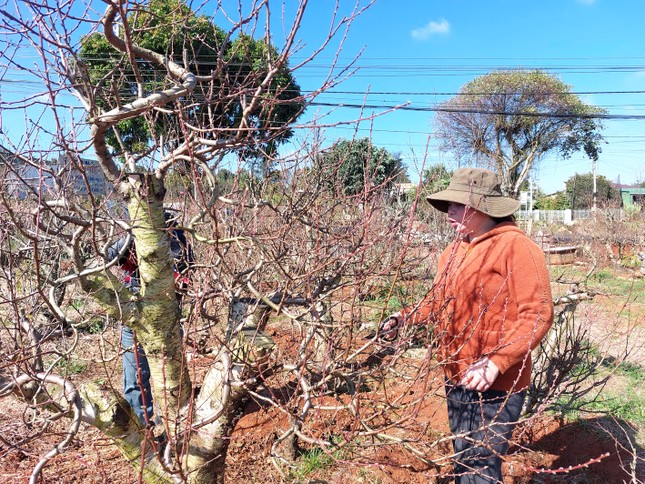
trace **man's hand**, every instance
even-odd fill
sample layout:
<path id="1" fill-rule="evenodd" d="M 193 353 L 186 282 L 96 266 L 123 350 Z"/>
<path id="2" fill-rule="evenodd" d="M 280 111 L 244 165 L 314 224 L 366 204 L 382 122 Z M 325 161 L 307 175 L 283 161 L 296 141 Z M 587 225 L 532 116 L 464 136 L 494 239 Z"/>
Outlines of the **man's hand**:
<path id="1" fill-rule="evenodd" d="M 486 357 L 472 364 L 464 374 L 459 384 L 470 390 L 475 390 L 481 392 L 488 390 L 500 373 L 499 368 L 487 357 Z"/>
<path id="2" fill-rule="evenodd" d="M 398 335 L 398 329 L 401 324 L 402 319 L 399 314 L 395 314 L 390 316 L 380 323 L 378 330 L 377 337 L 386 341 L 390 342 L 396 339 Z"/>

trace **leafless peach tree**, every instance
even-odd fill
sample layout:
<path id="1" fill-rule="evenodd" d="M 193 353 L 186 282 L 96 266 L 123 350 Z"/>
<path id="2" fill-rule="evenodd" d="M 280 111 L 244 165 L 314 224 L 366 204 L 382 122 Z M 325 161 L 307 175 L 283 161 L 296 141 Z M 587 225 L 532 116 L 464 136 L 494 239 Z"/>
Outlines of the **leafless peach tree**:
<path id="1" fill-rule="evenodd" d="M 44 411 L 43 430 L 62 415 L 73 419 L 68 435 L 35 467 L 31 480 L 36 481 L 44 465 L 76 435 L 82 421 L 94 426 L 110 437 L 144 480 L 206 482 L 222 481 L 229 435 L 250 396 L 287 408 L 285 402 L 257 392 L 258 386 L 274 373 L 293 375 L 302 399 L 281 440 L 298 433 L 314 393 L 341 377 L 330 351 L 341 334 L 332 332 L 330 294 L 343 286 L 346 273 L 367 274 L 378 259 L 371 252 L 380 250 L 387 266 L 386 245 L 373 249 L 372 201 L 348 209 L 332 198 L 322 199 L 319 187 L 307 171 L 314 145 L 282 162 L 279 177 L 235 176 L 237 164 L 252 159 L 273 162 L 278 144 L 290 136 L 306 106 L 323 90 L 334 86 L 352 71 L 333 62 L 320 87 L 302 94 L 292 77 L 329 47 L 338 58 L 348 28 L 365 7 L 358 1 L 345 16 L 333 7 L 320 45 L 294 61 L 294 54 L 305 52 L 297 37 L 309 2 L 279 6 L 263 1 L 235 6 L 236 19 L 217 2 L 213 16 L 228 26 L 227 30 L 214 26 L 178 1 L 135 2 L 107 1 L 100 16 L 92 10 L 96 3 L 44 1 L 2 5 L 4 79 L 23 71 L 43 90 L 36 96 L 3 100 L 3 113 L 42 106 L 42 117 L 28 120 L 26 130 L 20 138 L 4 137 L 2 219 L 3 360 L 2 396 L 19 395 L 37 412 Z M 134 329 L 148 359 L 158 422 L 154 429 L 142 426 L 117 390 L 77 384 L 59 368 L 79 350 L 79 330 L 103 317 Z M 171 210 L 177 223 L 189 234 L 199 259 L 180 309 L 164 211 Z M 141 289 L 133 294 L 121 283 L 115 259 L 106 258 L 106 249 L 117 237 L 134 237 Z M 198 382 L 188 362 L 182 338 L 195 343 L 215 326 L 214 360 Z M 282 361 L 273 356 L 275 344 L 264 330 L 270 313 L 279 314 L 298 336 L 294 350 Z M 104 334 L 95 353 L 114 372 L 120 346 Z M 404 219 L 396 213 L 383 228 L 394 232 Z M 155 42 L 165 34 L 173 37 L 162 50 Z M 90 157 L 98 160 L 98 168 L 85 161 Z M 319 381 L 308 384 L 312 371 Z"/>

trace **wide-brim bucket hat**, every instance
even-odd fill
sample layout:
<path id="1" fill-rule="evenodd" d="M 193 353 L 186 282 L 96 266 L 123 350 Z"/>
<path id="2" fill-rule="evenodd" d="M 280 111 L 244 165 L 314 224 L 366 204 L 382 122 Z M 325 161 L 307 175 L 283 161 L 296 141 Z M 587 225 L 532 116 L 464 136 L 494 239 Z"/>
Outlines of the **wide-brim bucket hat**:
<path id="1" fill-rule="evenodd" d="M 509 216 L 516 212 L 520 207 L 520 201 L 503 195 L 497 174 L 489 170 L 478 168 L 462 168 L 455 171 L 451 180 L 446 189 L 430 195 L 426 198 L 433 207 L 443 212 L 447 212 L 449 203 L 454 202 L 468 206 L 494 218 L 501 218 Z"/>

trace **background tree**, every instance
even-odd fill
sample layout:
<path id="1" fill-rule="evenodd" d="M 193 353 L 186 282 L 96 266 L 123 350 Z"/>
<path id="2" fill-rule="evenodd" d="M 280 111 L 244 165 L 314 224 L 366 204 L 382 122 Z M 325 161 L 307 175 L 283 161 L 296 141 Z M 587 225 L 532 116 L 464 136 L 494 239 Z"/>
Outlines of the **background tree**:
<path id="1" fill-rule="evenodd" d="M 298 118 L 304 107 L 299 87 L 286 62 L 278 61 L 279 52 L 263 38 L 256 39 L 244 32 L 238 32 L 234 38 L 203 15 L 198 15 L 182 0 L 151 0 L 144 9 L 133 11 L 123 22 L 133 35 L 130 41 L 143 48 L 164 56 L 194 73 L 201 81 L 195 87 L 190 98 L 178 98 L 179 110 L 172 112 L 165 110 L 148 111 L 144 115 L 122 120 L 114 126 L 107 136 L 108 145 L 118 153 L 128 152 L 143 153 L 156 147 L 150 144 L 154 140 L 167 150 L 175 149 L 187 135 L 182 128 L 182 121 L 196 126 L 209 122 L 214 127 L 205 135 L 222 143 L 231 137 L 244 118 L 255 144 L 243 147 L 246 153 L 253 153 L 254 158 L 264 158 L 267 151 L 273 154 L 277 145 L 291 137 L 292 131 L 287 127 Z M 132 53 L 114 48 L 103 33 L 95 32 L 82 38 L 76 67 L 76 75 L 91 82 L 78 84 L 85 98 L 95 99 L 98 106 L 104 110 L 117 109 L 137 98 L 167 88 L 173 84 L 162 66 L 141 58 L 131 63 Z M 247 99 L 260 93 L 271 98 L 272 102 L 257 105 L 249 111 Z M 265 87 L 258 84 L 265 79 L 271 79 Z"/>
<path id="2" fill-rule="evenodd" d="M 593 206 L 593 180 L 594 176 L 591 172 L 586 174 L 577 174 L 570 178 L 565 183 L 565 190 L 567 197 L 570 201 L 570 208 L 575 210 L 586 209 L 591 209 Z M 615 204 L 620 204 L 620 195 L 617 190 L 613 187 L 611 181 L 601 175 L 596 176 L 597 196 L 597 202 L 599 207 L 608 206 Z"/>
<path id="3" fill-rule="evenodd" d="M 538 210 L 563 210 L 569 208 L 571 208 L 570 199 L 566 192 L 567 191 L 559 191 L 554 194 L 548 195 L 537 195 L 535 204 L 534 208 Z"/>
<path id="4" fill-rule="evenodd" d="M 424 171 L 423 178 L 423 184 L 428 193 L 435 193 L 444 189 L 448 186 L 453 173 L 452 171 L 448 170 L 444 164 L 440 163 L 431 166 Z"/>
<path id="5" fill-rule="evenodd" d="M 369 138 L 363 138 L 356 140 L 342 140 L 337 142 L 317 159 L 317 169 L 322 171 L 328 181 L 346 194 L 353 195 L 366 191 L 379 190 L 390 187 L 393 183 L 409 181 L 402 161 L 399 154 L 391 154 L 388 150 L 374 146 Z"/>
<path id="6" fill-rule="evenodd" d="M 498 71 L 476 78 L 461 88 L 459 94 L 441 105 L 436 116 L 438 135 L 442 140 L 442 149 L 456 153 L 460 163 L 467 162 L 490 168 L 501 176 L 502 189 L 505 194 L 517 197 L 521 183 L 528 177 L 533 166 L 549 153 L 557 153 L 566 157 L 581 149 L 592 159 L 596 160 L 600 152 L 601 135 L 599 118 L 605 111 L 585 103 L 571 91 L 571 87 L 546 71 Z"/>

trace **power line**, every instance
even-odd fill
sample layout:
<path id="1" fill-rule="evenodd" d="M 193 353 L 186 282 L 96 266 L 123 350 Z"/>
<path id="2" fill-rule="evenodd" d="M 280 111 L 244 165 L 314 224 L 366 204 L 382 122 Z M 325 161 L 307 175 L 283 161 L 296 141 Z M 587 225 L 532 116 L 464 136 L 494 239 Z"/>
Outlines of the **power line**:
<path id="1" fill-rule="evenodd" d="M 470 92 L 466 93 L 456 92 L 436 92 L 428 91 L 424 92 L 396 91 L 343 91 L 329 90 L 322 93 L 323 94 L 363 95 L 384 95 L 417 96 L 455 96 L 459 95 L 470 96 L 516 95 L 523 94 L 520 92 Z M 565 94 L 582 95 L 637 94 L 645 94 L 645 90 L 627 90 L 625 91 L 573 91 L 567 92 L 561 91 L 541 92 L 541 94 L 548 95 L 561 95 Z M 314 91 L 301 91 L 307 93 Z"/>
<path id="2" fill-rule="evenodd" d="M 372 96 L 458 96 L 482 96 L 505 95 L 509 96 L 523 94 L 520 92 L 503 92 L 503 93 L 491 91 L 471 92 L 466 93 L 445 91 L 441 92 L 433 91 L 375 91 L 365 90 L 363 91 L 333 90 L 322 91 L 321 95 L 356 95 L 363 96 L 367 95 Z M 544 95 L 563 95 L 567 94 L 576 95 L 626 95 L 645 94 L 645 90 L 609 90 L 605 91 L 600 90 L 596 91 L 547 91 L 540 93 Z M 8 83 L 24 85 L 42 85 L 42 82 L 33 80 L 21 79 L 2 78 L 2 83 Z M 299 92 L 303 94 L 310 94 L 316 91 L 311 90 L 300 90 Z M 284 93 L 298 92 L 298 91 L 286 89 Z M 136 82 L 133 74 L 129 82 Z M 159 72 L 166 72 L 160 70 Z"/>
<path id="3" fill-rule="evenodd" d="M 442 108 L 437 106 L 433 107 L 421 107 L 408 105 L 400 106 L 373 105 L 371 104 L 354 104 L 340 103 L 342 104 L 327 103 L 314 101 L 308 104 L 311 106 L 363 109 L 388 109 L 405 111 L 436 112 L 493 115 L 514 116 L 564 118 L 603 119 L 612 120 L 618 119 L 635 120 L 645 119 L 645 115 L 627 114 L 586 114 L 564 113 L 546 113 L 524 112 L 490 111 L 483 110 L 465 109 Z"/>
<path id="4" fill-rule="evenodd" d="M 519 60 L 526 61 L 542 61 L 587 60 L 636 60 L 645 61 L 645 56 L 581 56 L 559 57 L 545 57 L 507 56 L 456 56 L 416 57 L 418 56 L 410 57 L 401 56 L 391 57 L 387 56 L 379 57 L 361 56 L 361 60 L 409 61 L 427 61 L 448 60 L 452 61 L 473 60 L 510 60 L 515 61 Z M 329 57 L 319 56 L 318 59 L 332 59 L 335 57 Z M 293 56 L 293 59 L 305 59 L 306 57 Z"/>
<path id="5" fill-rule="evenodd" d="M 366 127 L 358 126 L 360 127 L 348 126 L 339 126 L 334 129 L 353 131 L 365 131 L 379 133 L 399 134 L 432 136 L 437 136 L 437 132 L 429 131 L 403 130 L 378 128 L 370 126 Z M 645 135 L 608 135 L 603 137 L 603 139 L 609 141 L 614 140 L 618 143 L 642 143 L 645 139 Z"/>

